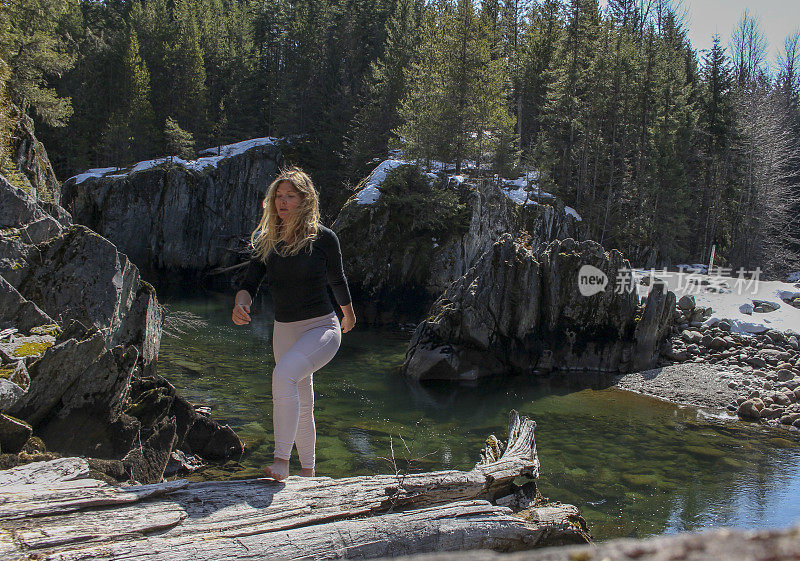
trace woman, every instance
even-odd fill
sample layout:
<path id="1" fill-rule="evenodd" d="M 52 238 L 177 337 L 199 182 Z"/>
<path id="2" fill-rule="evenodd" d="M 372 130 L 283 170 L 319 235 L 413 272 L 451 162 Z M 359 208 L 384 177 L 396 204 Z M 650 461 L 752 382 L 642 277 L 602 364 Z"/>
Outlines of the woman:
<path id="1" fill-rule="evenodd" d="M 274 303 L 273 349 L 276 363 L 272 378 L 273 420 L 275 442 L 274 463 L 265 469 L 266 475 L 276 480 L 288 477 L 292 447 L 296 444 L 301 466 L 300 476 L 314 476 L 316 434 L 313 413 L 313 373 L 331 360 L 340 346 L 342 333 L 350 331 L 356 322 L 346 278 L 343 271 L 339 240 L 334 232 L 320 224 L 318 195 L 309 176 L 297 167 L 282 172 L 271 184 L 263 202 L 263 213 L 258 226 L 250 237 L 254 253 L 236 293 L 232 319 L 236 325 L 249 324 L 252 302 L 265 275 Z M 341 326 L 325 288 L 329 283 L 343 313 Z"/>

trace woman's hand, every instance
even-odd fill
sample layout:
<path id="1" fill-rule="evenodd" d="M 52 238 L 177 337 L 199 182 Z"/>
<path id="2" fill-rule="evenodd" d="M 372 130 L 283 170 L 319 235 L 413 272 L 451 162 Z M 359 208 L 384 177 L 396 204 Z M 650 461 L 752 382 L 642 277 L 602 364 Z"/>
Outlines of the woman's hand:
<path id="1" fill-rule="evenodd" d="M 248 324 L 251 320 L 249 313 L 250 313 L 250 306 L 252 303 L 252 299 L 247 291 L 242 290 L 237 293 L 235 300 L 235 305 L 232 314 L 232 319 L 235 325 L 243 325 Z"/>
<path id="2" fill-rule="evenodd" d="M 342 306 L 343 317 L 341 321 L 341 327 L 342 333 L 346 333 L 350 331 L 354 326 L 356 322 L 356 318 L 353 309 L 352 303 Z"/>

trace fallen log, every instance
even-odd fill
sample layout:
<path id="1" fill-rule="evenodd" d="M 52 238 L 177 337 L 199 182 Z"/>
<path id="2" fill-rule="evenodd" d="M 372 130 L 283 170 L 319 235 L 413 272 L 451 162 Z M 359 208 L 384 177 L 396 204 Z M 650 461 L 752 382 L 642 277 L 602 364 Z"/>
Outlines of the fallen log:
<path id="1" fill-rule="evenodd" d="M 456 553 L 438 553 L 396 557 L 392 561 L 608 561 L 661 561 L 670 560 L 693 561 L 796 561 L 800 556 L 800 525 L 792 528 L 753 531 L 733 530 L 724 528 L 700 533 L 688 533 L 645 539 L 616 539 L 596 545 L 553 547 L 533 552 L 517 553 L 501 555 L 491 551 L 463 551 Z"/>
<path id="2" fill-rule="evenodd" d="M 453 470 L 417 474 L 364 476 L 338 479 L 291 477 L 281 482 L 264 479 L 218 482 L 189 483 L 184 480 L 120 488 L 89 478 L 63 480 L 64 468 L 31 465 L 13 469 L 38 474 L 34 484 L 22 473 L 7 475 L 9 483 L 0 486 L 0 552 L 5 558 L 65 560 L 139 558 L 158 560 L 193 559 L 260 559 L 264 558 L 313 559 L 370 558 L 435 551 L 453 551 L 480 548 L 508 551 L 528 549 L 547 543 L 582 543 L 588 539 L 585 525 L 576 508 L 569 505 L 542 505 L 533 480 L 540 473 L 534 438 L 535 422 L 511 412 L 508 445 L 490 436 L 480 462 L 469 472 Z M 521 487 L 513 483 L 518 476 L 531 480 Z M 75 463 L 68 473 L 82 473 Z M 510 506 L 526 510 L 516 515 Z"/>

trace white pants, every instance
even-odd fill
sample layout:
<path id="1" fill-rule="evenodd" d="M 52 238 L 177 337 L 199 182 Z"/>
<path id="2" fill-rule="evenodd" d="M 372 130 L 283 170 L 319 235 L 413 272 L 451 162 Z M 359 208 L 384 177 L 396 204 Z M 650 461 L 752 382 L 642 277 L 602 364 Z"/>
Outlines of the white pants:
<path id="1" fill-rule="evenodd" d="M 333 358 L 341 343 L 341 328 L 337 315 L 332 312 L 327 315 L 294 322 L 274 322 L 273 333 L 273 348 L 276 364 L 272 377 L 273 421 L 275 444 L 274 457 L 286 460 L 290 459 L 293 445 L 296 445 L 302 468 L 314 468 L 316 435 L 313 411 L 314 400 L 313 387 L 313 372 L 321 368 Z"/>

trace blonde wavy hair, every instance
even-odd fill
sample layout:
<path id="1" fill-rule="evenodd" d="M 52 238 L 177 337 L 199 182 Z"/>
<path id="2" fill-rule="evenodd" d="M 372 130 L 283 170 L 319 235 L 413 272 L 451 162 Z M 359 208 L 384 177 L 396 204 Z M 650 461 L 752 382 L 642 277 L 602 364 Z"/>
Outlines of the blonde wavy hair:
<path id="1" fill-rule="evenodd" d="M 282 256 L 296 255 L 305 248 L 310 252 L 312 241 L 316 238 L 320 226 L 319 197 L 310 177 L 301 168 L 293 167 L 281 171 L 269 187 L 262 203 L 263 211 L 258 225 L 251 235 L 250 240 L 254 255 L 265 261 L 270 252 L 274 251 Z M 301 203 L 285 222 L 279 217 L 274 203 L 278 186 L 287 181 L 301 196 Z M 286 242 L 287 238 L 292 240 L 281 248 L 276 248 L 279 241 Z"/>

